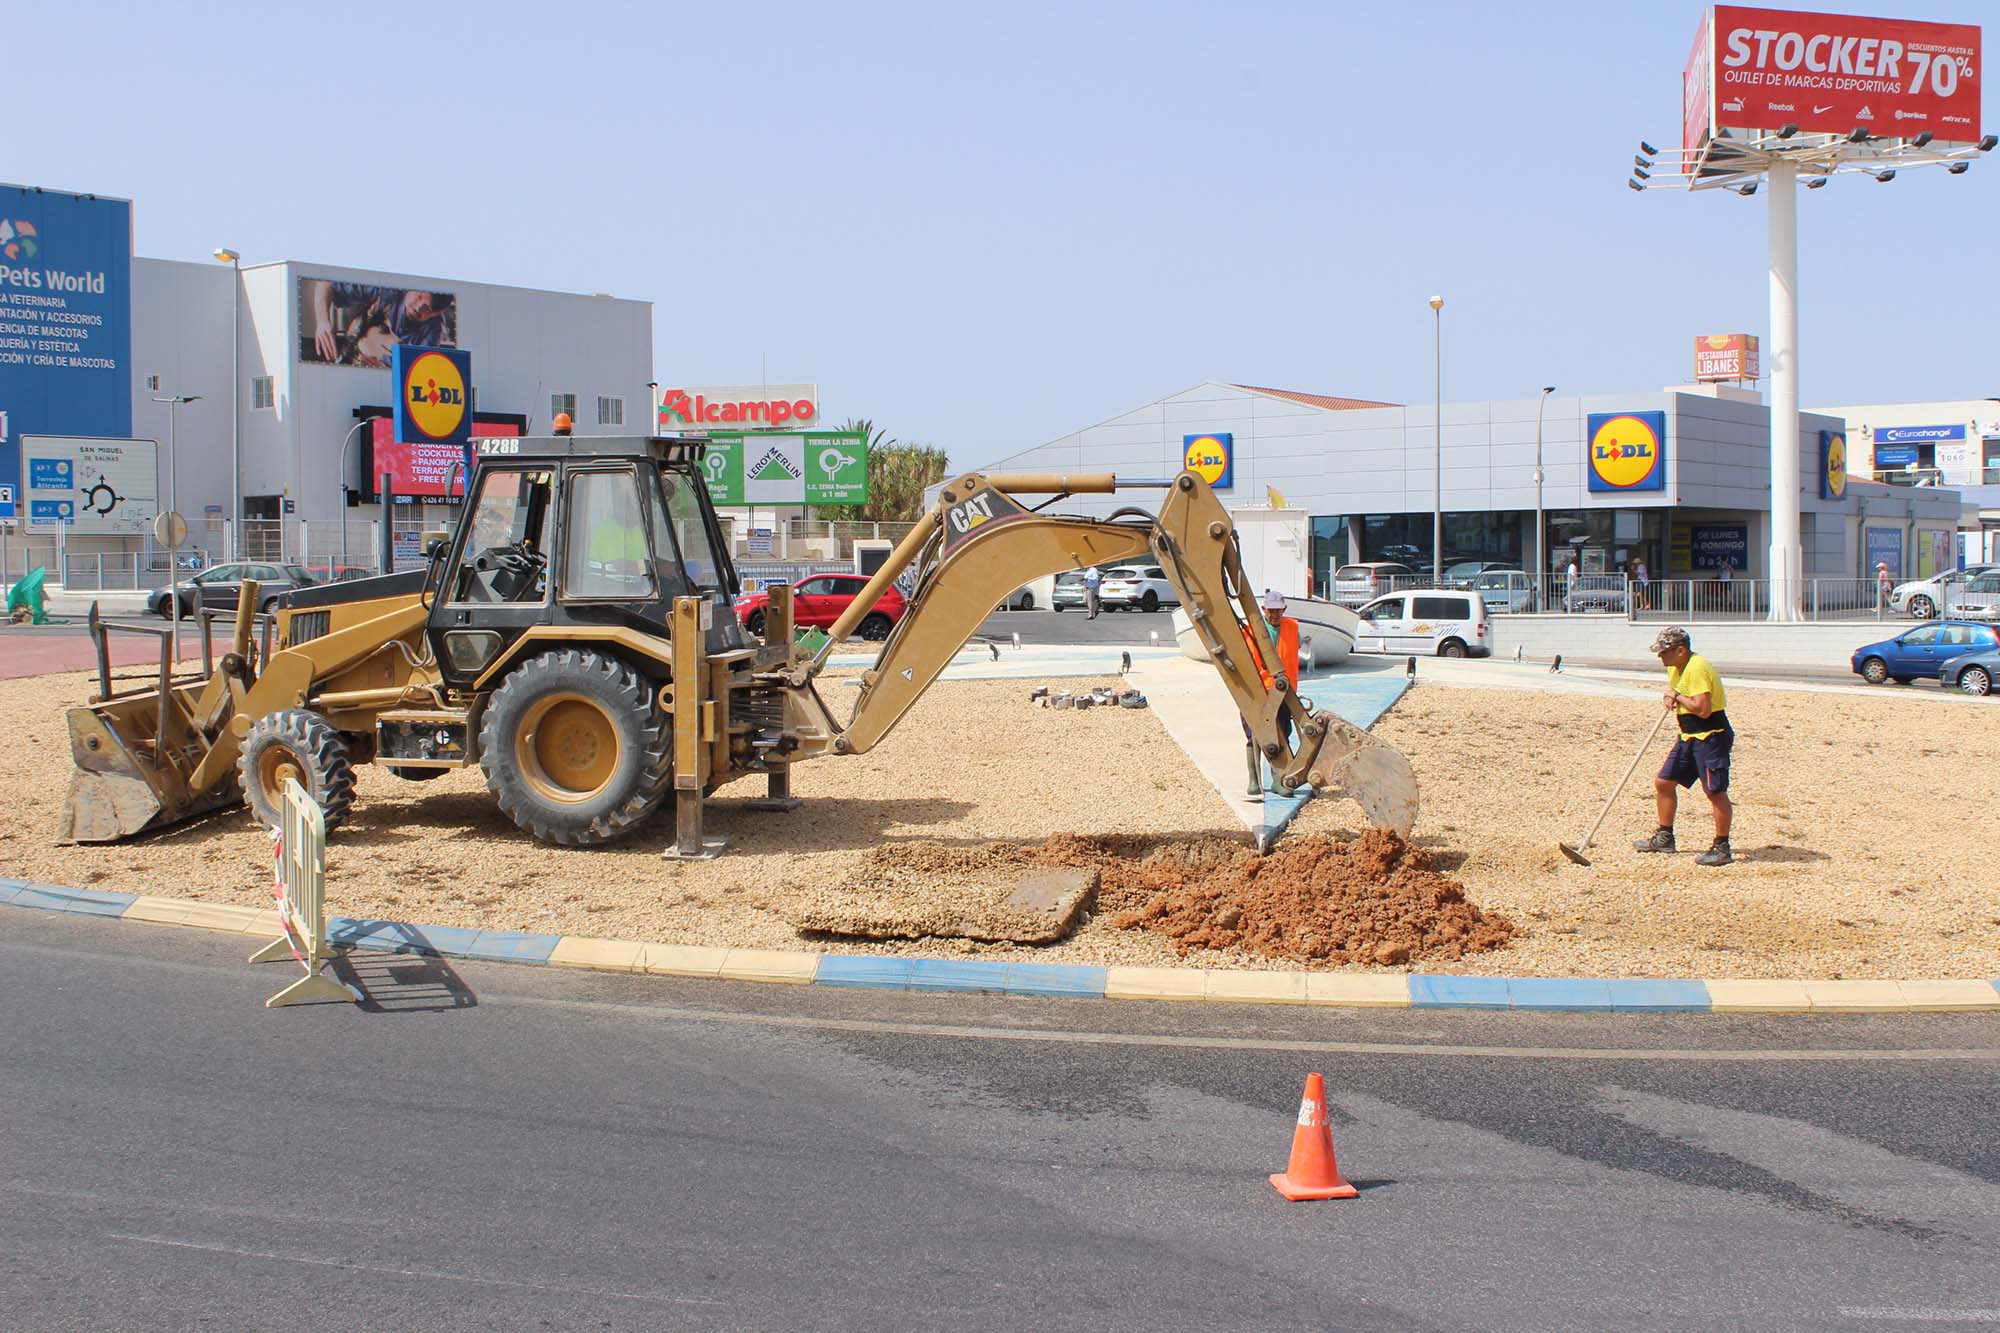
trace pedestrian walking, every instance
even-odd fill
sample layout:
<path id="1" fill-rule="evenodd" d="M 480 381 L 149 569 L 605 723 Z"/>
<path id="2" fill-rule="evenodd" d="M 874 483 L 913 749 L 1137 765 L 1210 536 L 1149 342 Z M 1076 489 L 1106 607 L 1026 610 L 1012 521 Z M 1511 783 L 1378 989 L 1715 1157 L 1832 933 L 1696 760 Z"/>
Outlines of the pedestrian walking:
<path id="1" fill-rule="evenodd" d="M 1705 658 L 1693 653 L 1688 631 L 1672 625 L 1661 632 L 1651 646 L 1667 671 L 1668 687 L 1663 696 L 1664 708 L 1677 714 L 1679 737 L 1655 780 L 1657 828 L 1651 837 L 1634 843 L 1640 852 L 1669 853 L 1677 851 L 1674 830 L 1678 791 L 1699 781 L 1712 809 L 1715 836 L 1711 848 L 1697 858 L 1697 864 L 1711 867 L 1729 864 L 1733 859 L 1729 843 L 1734 808 L 1727 790 L 1734 733 L 1726 713 L 1726 692 L 1717 671 Z"/>
<path id="2" fill-rule="evenodd" d="M 1576 588 L 1580 573 L 1576 554 L 1572 553 L 1565 574 L 1565 596 L 1564 603 L 1566 612 L 1573 613 L 1576 608 Z"/>
<path id="3" fill-rule="evenodd" d="M 1098 617 L 1100 609 L 1100 587 L 1102 576 L 1101 571 L 1094 566 L 1085 570 L 1083 580 L 1086 599 L 1087 619 L 1094 619 Z"/>
<path id="4" fill-rule="evenodd" d="M 1649 589 L 1649 572 L 1643 555 L 1634 561 L 1634 579 L 1637 587 L 1639 609 L 1650 610 Z"/>
<path id="5" fill-rule="evenodd" d="M 1877 588 L 1878 592 L 1877 615 L 1878 621 L 1884 618 L 1889 605 L 1892 588 L 1892 577 L 1886 562 L 1878 562 L 1877 571 Z"/>

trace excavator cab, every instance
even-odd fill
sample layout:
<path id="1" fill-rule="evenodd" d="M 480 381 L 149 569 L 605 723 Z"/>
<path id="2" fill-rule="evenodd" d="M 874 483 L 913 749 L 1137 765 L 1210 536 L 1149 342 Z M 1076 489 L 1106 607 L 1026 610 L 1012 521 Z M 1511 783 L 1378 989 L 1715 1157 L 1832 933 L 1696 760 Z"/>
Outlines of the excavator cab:
<path id="1" fill-rule="evenodd" d="M 735 623 L 725 611 L 737 588 L 735 573 L 699 473 L 699 441 L 557 439 L 503 442 L 511 452 L 482 454 L 469 489 L 469 502 L 453 539 L 435 555 L 429 582 L 435 589 L 427 632 L 444 682 L 452 688 L 472 688 L 513 656 L 515 647 L 538 627 L 562 626 L 591 631 L 620 628 L 667 637 L 675 599 L 692 596 L 721 603 L 724 613 L 710 619 L 727 630 Z"/>

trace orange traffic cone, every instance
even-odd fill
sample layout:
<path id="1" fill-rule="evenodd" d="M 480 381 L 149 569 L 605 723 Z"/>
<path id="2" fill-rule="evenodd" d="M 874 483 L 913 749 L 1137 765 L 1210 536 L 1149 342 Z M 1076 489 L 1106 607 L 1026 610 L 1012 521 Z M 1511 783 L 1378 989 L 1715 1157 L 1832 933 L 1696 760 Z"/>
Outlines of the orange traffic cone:
<path id="1" fill-rule="evenodd" d="M 1323 1077 L 1317 1072 L 1307 1076 L 1288 1167 L 1284 1173 L 1272 1175 L 1268 1178 L 1281 1195 L 1292 1201 L 1356 1197 L 1359 1191 L 1339 1173 L 1329 1124 Z"/>

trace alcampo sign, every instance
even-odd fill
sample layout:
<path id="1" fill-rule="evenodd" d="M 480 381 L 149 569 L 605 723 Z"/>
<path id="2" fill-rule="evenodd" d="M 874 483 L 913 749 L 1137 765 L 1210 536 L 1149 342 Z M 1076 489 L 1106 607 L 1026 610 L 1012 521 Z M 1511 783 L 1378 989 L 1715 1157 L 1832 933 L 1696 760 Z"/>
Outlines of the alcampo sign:
<path id="1" fill-rule="evenodd" d="M 1586 451 L 1588 491 L 1593 492 L 1657 491 L 1665 489 L 1665 413 L 1658 411 L 1590 414 L 1587 419 Z"/>
<path id="2" fill-rule="evenodd" d="M 662 391 L 657 426 L 663 431 L 701 430 L 717 424 L 744 428 L 806 426 L 816 421 L 819 413 L 817 386 L 809 384 L 756 386 L 717 386 L 702 388 L 672 388 Z"/>

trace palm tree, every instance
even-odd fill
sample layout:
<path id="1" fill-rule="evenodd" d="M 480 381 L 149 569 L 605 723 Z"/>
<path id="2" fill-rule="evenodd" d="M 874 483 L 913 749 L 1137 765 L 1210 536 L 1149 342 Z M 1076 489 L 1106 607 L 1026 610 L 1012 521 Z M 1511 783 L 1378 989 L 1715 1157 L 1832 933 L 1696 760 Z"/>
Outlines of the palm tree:
<path id="1" fill-rule="evenodd" d="M 867 446 L 868 501 L 862 505 L 815 505 L 814 516 L 823 520 L 867 522 L 906 522 L 916 520 L 924 510 L 924 491 L 945 479 L 948 460 L 945 450 L 931 446 L 900 443 L 868 419 L 849 419 L 838 429 L 863 435 Z"/>

